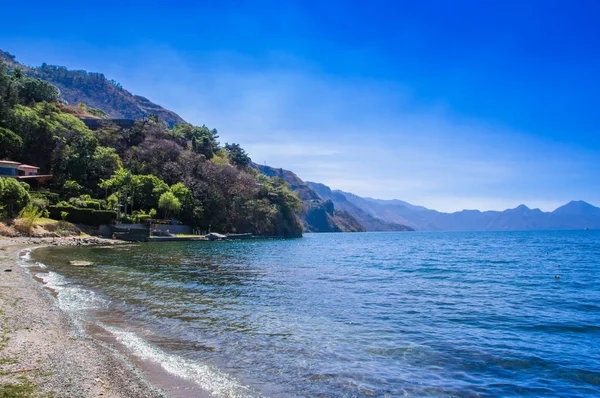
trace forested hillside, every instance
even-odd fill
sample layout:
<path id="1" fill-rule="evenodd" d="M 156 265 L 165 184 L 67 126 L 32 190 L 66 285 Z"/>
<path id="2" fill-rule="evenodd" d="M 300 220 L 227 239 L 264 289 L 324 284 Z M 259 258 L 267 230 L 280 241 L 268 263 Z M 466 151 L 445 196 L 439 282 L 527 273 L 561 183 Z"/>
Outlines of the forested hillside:
<path id="1" fill-rule="evenodd" d="M 204 230 L 241 233 L 249 232 L 260 235 L 301 236 L 302 226 L 298 216 L 303 207 L 302 202 L 281 178 L 270 178 L 249 167 L 250 158 L 238 144 L 219 144 L 217 130 L 180 123 L 172 127 L 158 115 L 151 115 L 125 127 L 107 122 L 92 130 L 81 121 L 81 117 L 99 114 L 103 111 L 85 104 L 69 106 L 59 102 L 59 92 L 52 84 L 27 74 L 21 69 L 0 62 L 0 158 L 40 166 L 40 173 L 50 173 L 54 176 L 47 186 L 50 192 L 33 192 L 28 185 L 9 178 L 0 181 L 0 211 L 6 216 L 14 215 L 26 206 L 35 206 L 55 217 L 86 219 L 98 223 L 122 210 L 122 222 L 134 222 L 149 218 L 173 218 Z"/>
<path id="2" fill-rule="evenodd" d="M 146 98 L 131 93 L 125 89 L 117 82 L 113 80 L 109 80 L 101 73 L 88 72 L 83 70 L 69 70 L 63 66 L 48 65 L 44 63 L 38 67 L 28 67 L 17 62 L 14 56 L 7 52 L 0 50 L 0 60 L 12 68 L 19 67 L 25 75 L 39 78 L 50 83 L 59 89 L 59 99 L 71 105 L 85 104 L 90 108 L 102 110 L 101 116 L 136 120 L 146 118 L 154 114 L 171 126 L 185 122 L 182 118 L 174 112 L 153 103 Z"/>
<path id="3" fill-rule="evenodd" d="M 342 209 L 338 209 L 330 199 L 326 197 L 322 197 L 305 182 L 294 173 L 290 171 L 252 163 L 251 165 L 262 173 L 270 177 L 277 177 L 281 178 L 287 182 L 292 190 L 298 194 L 300 198 L 304 203 L 304 208 L 301 214 L 305 230 L 309 232 L 364 232 L 365 228 L 358 219 L 348 212 Z"/>

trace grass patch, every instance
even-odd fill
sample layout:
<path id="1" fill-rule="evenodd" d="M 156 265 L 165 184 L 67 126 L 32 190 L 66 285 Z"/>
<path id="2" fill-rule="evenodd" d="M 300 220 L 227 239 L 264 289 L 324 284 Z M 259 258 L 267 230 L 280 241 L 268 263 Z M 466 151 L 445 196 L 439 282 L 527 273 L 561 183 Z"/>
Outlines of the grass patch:
<path id="1" fill-rule="evenodd" d="M 25 398 L 34 397 L 35 390 L 35 386 L 28 380 L 20 384 L 6 383 L 0 384 L 0 398 Z"/>
<path id="2" fill-rule="evenodd" d="M 18 363 L 18 359 L 11 357 L 0 357 L 0 365 L 9 365 L 16 364 Z"/>
<path id="3" fill-rule="evenodd" d="M 10 339 L 9 333 L 11 331 L 8 325 L 8 320 L 3 310 L 0 310 L 0 318 L 1 322 L 0 329 L 0 350 L 2 350 L 7 346 Z"/>
<path id="4" fill-rule="evenodd" d="M 60 222 L 59 221 L 53 219 L 40 217 L 36 222 L 36 224 L 42 226 L 51 225 L 55 225 Z"/>

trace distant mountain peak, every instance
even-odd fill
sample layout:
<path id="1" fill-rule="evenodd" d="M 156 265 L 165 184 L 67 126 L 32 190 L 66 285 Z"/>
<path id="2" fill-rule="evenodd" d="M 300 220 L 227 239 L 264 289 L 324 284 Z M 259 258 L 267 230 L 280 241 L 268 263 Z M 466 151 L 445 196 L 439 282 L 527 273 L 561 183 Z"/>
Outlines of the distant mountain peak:
<path id="1" fill-rule="evenodd" d="M 582 200 L 574 200 L 558 208 L 551 213 L 556 214 L 560 214 L 567 215 L 565 214 L 580 215 L 600 215 L 600 208 L 594 206 Z"/>
<path id="2" fill-rule="evenodd" d="M 400 200 L 384 200 L 369 198 L 364 198 L 353 194 L 337 190 L 332 190 L 323 184 L 309 183 L 321 196 L 332 199 L 336 206 L 347 209 L 364 223 L 369 231 L 368 222 L 364 215 L 367 215 L 381 222 L 396 223 L 407 225 L 420 230 L 535 230 L 600 228 L 600 208 L 580 200 L 571 201 L 553 212 L 545 212 L 537 208 L 532 209 L 524 204 L 502 211 L 494 211 L 464 210 L 451 213 L 440 212 L 413 205 Z"/>
<path id="3" fill-rule="evenodd" d="M 575 205 L 582 205 L 591 207 L 595 207 L 593 205 L 589 204 L 589 203 L 582 200 L 573 200 L 569 202 L 564 206 Z"/>

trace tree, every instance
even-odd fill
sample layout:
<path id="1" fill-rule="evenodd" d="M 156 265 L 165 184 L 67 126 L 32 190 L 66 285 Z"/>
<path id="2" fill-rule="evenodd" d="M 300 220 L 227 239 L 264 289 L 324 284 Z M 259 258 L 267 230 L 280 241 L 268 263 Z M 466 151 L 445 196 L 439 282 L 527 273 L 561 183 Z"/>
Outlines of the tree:
<path id="1" fill-rule="evenodd" d="M 174 126 L 173 130 L 186 139 L 192 141 L 192 151 L 204 155 L 207 159 L 211 159 L 216 151 L 219 150 L 218 132 L 215 128 L 211 130 L 204 125 L 200 127 L 195 126 L 185 123 L 187 124 L 179 124 Z"/>
<path id="2" fill-rule="evenodd" d="M 21 67 L 15 67 L 11 72 L 10 74 L 13 78 L 17 80 L 21 79 L 25 77 L 25 75 Z"/>
<path id="3" fill-rule="evenodd" d="M 68 180 L 63 184 L 62 188 L 62 192 L 65 197 L 74 197 L 79 195 L 83 189 L 83 186 L 82 186 L 75 181 L 73 180 Z"/>
<path id="4" fill-rule="evenodd" d="M 11 108 L 18 102 L 18 90 L 14 80 L 8 73 L 8 68 L 5 63 L 0 62 L 0 124 L 5 123 L 10 113 Z"/>
<path id="5" fill-rule="evenodd" d="M 161 179 L 153 175 L 149 174 L 150 175 L 138 175 L 134 176 L 135 181 L 134 196 L 135 201 L 132 204 L 136 209 L 149 211 L 150 209 L 158 207 L 158 202 L 161 195 L 169 190 L 169 186 Z"/>
<path id="6" fill-rule="evenodd" d="M 251 160 L 243 148 L 241 148 L 239 144 L 234 143 L 230 144 L 226 143 L 225 146 L 225 150 L 228 154 L 230 158 L 231 163 L 236 166 L 243 167 L 247 167 Z"/>
<path id="7" fill-rule="evenodd" d="M 93 166 L 93 158 L 96 153 L 98 145 L 98 140 L 90 133 L 85 133 L 75 137 L 68 143 L 66 152 L 63 156 L 66 167 L 65 171 L 68 177 L 79 182 L 85 186 L 91 186 L 87 181 L 90 176 L 90 170 Z M 98 183 L 93 183 L 94 188 Z"/>
<path id="8" fill-rule="evenodd" d="M 199 209 L 195 209 L 195 204 L 194 197 L 192 191 L 188 188 L 182 183 L 176 183 L 170 187 L 170 190 L 174 195 L 181 203 L 181 209 L 179 213 L 180 219 L 185 223 L 195 223 L 195 217 Z"/>
<path id="9" fill-rule="evenodd" d="M 16 180 L 12 178 L 0 178 L 0 204 L 3 204 L 11 214 L 17 213 L 29 203 L 30 199 L 29 195 L 25 187 Z"/>
<path id="10" fill-rule="evenodd" d="M 171 191 L 167 191 L 161 195 L 159 201 L 158 205 L 159 209 L 164 210 L 164 217 L 167 218 L 172 214 L 176 214 L 180 211 L 181 207 L 181 203 L 180 202 Z"/>
<path id="11" fill-rule="evenodd" d="M 0 127 L 0 159 L 10 158 L 14 158 L 18 156 L 22 148 L 23 144 L 22 138 L 10 130 L 2 127 Z"/>
<path id="12" fill-rule="evenodd" d="M 20 100 L 25 104 L 32 104 L 38 102 L 57 102 L 60 93 L 56 87 L 49 83 L 37 78 L 25 77 L 18 80 L 19 81 L 18 88 Z"/>
<path id="13" fill-rule="evenodd" d="M 114 148 L 105 147 L 101 146 L 97 146 L 87 166 L 88 170 L 86 185 L 90 188 L 95 188 L 104 179 L 109 178 L 119 169 L 123 167 L 120 159 Z"/>
<path id="14" fill-rule="evenodd" d="M 117 194 L 118 199 L 124 206 L 125 211 L 124 212 L 127 216 L 127 204 L 134 200 L 130 198 L 130 194 L 133 196 L 134 185 L 136 181 L 131 171 L 123 168 L 121 168 L 109 179 L 100 181 L 99 188 L 108 190 L 109 189 Z"/>
<path id="15" fill-rule="evenodd" d="M 73 146 L 80 144 L 89 148 L 88 144 L 97 145 L 92 133 L 81 120 L 70 114 L 64 113 L 53 103 L 39 102 L 32 107 L 16 104 L 11 110 L 4 127 L 18 133 L 23 141 L 23 147 L 21 161 L 35 164 L 45 170 L 52 170 L 53 174 L 62 177 L 68 170 L 66 160 L 74 152 L 69 149 Z M 81 136 L 88 137 L 78 142 Z M 59 184 L 65 180 L 58 179 Z"/>

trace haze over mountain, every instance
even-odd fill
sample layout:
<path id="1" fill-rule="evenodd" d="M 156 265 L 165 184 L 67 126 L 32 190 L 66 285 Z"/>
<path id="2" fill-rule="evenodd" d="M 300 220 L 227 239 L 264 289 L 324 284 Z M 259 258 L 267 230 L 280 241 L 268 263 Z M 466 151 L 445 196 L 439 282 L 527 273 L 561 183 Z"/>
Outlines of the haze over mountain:
<path id="1" fill-rule="evenodd" d="M 362 222 L 365 214 L 376 219 L 391 223 L 396 223 L 406 225 L 418 230 L 532 230 L 600 228 L 600 208 L 583 201 L 572 201 L 551 212 L 544 212 L 539 209 L 531 209 L 525 205 L 521 205 L 515 208 L 502 211 L 463 210 L 458 212 L 446 213 L 411 204 L 400 200 L 385 200 L 365 198 L 346 192 L 338 190 L 333 190 L 322 184 L 307 181 L 308 186 L 312 188 L 325 198 L 331 199 L 336 206 L 347 211 Z M 368 230 L 381 230 L 374 227 L 369 228 L 369 223 L 364 223 Z"/>
<path id="2" fill-rule="evenodd" d="M 365 232 L 365 227 L 353 215 L 343 209 L 343 206 L 335 206 L 329 198 L 322 197 L 310 187 L 294 173 L 288 170 L 278 169 L 263 165 L 253 163 L 250 165 L 261 173 L 270 177 L 278 177 L 283 179 L 289 184 L 292 191 L 296 192 L 303 202 L 305 207 L 302 213 L 302 219 L 305 231 L 310 232 Z"/>
<path id="3" fill-rule="evenodd" d="M 357 219 L 364 227 L 368 231 L 408 231 L 414 228 L 409 226 L 407 221 L 397 222 L 392 222 L 376 217 L 376 216 L 350 201 L 347 197 L 351 195 L 337 191 L 333 191 L 324 184 L 309 182 L 305 183 L 316 192 L 323 199 L 332 201 L 338 209 L 344 210 L 349 214 Z"/>

